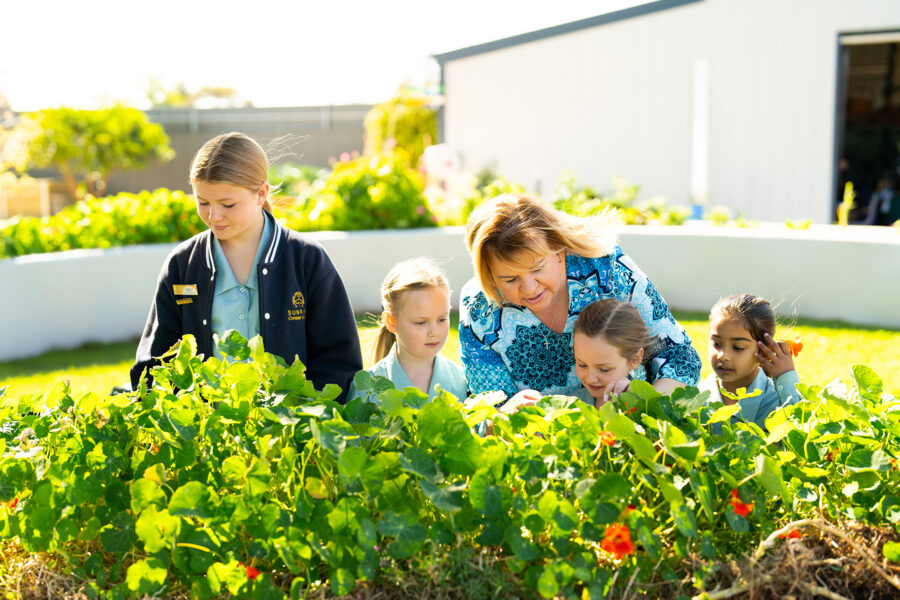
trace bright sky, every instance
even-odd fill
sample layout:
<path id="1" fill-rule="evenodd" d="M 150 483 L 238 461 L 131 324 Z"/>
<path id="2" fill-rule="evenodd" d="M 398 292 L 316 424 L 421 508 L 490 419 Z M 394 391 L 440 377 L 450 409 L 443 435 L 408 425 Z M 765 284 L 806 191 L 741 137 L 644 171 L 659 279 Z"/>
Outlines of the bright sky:
<path id="1" fill-rule="evenodd" d="M 149 107 L 145 91 L 152 76 L 169 88 L 183 82 L 191 92 L 203 86 L 231 87 L 256 106 L 294 106 L 377 102 L 386 99 L 404 82 L 421 85 L 438 79 L 438 68 L 429 56 L 641 4 L 647 0 L 453 0 L 442 2 L 423 0 L 217 0 L 157 0 L 137 3 L 118 0 L 23 0 L 5 3 L 0 13 L 0 92 L 17 112 L 64 105 L 91 109 L 120 100 L 143 109 Z"/>

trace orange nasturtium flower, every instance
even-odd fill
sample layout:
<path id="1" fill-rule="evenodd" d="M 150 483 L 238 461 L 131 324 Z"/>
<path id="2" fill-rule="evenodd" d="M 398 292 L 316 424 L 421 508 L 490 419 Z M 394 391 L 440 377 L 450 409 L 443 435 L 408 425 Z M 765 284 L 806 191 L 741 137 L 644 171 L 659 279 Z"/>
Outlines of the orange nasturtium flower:
<path id="1" fill-rule="evenodd" d="M 602 549 L 614 555 L 618 560 L 624 556 L 633 553 L 635 548 L 628 529 L 625 525 L 613 523 L 606 530 L 604 537 L 600 545 Z"/>
<path id="2" fill-rule="evenodd" d="M 746 517 L 753 509 L 754 503 L 745 503 L 740 500 L 738 490 L 734 489 L 732 492 L 732 498 L 730 501 L 734 511 L 738 516 Z"/>
<path id="3" fill-rule="evenodd" d="M 616 439 L 615 435 L 611 432 L 607 431 L 601 431 L 599 435 L 599 441 L 598 439 L 599 444 L 605 444 L 611 446 L 615 444 Z"/>
<path id="4" fill-rule="evenodd" d="M 260 571 L 251 565 L 244 565 L 239 562 L 240 566 L 244 566 L 247 578 L 252 580 L 259 576 Z"/>
<path id="5" fill-rule="evenodd" d="M 800 352 L 803 348 L 803 343 L 799 337 L 794 340 L 785 340 L 789 350 L 790 354 L 795 357 L 799 355 Z"/>
<path id="6" fill-rule="evenodd" d="M 781 539 L 796 538 L 798 539 L 802 537 L 802 534 L 796 529 L 792 529 L 790 532 L 786 533 L 779 534 L 777 537 Z"/>

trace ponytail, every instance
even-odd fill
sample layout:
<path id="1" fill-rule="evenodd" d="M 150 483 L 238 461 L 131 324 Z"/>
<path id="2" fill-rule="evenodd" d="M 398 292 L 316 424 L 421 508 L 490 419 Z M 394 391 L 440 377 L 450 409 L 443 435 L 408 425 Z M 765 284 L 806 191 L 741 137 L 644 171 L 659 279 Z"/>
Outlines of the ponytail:
<path id="1" fill-rule="evenodd" d="M 387 328 L 384 313 L 379 320 L 379 328 L 374 342 L 372 348 L 372 359 L 373 363 L 377 363 L 388 355 L 396 340 L 396 335 Z"/>

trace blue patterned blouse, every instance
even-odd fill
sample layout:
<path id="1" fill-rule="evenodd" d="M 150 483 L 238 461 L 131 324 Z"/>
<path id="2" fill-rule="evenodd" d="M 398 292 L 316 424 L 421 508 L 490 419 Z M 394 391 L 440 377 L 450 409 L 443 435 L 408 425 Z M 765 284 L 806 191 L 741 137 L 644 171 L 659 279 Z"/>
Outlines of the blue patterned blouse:
<path id="1" fill-rule="evenodd" d="M 653 283 L 617 245 L 609 255 L 597 258 L 587 258 L 571 254 L 566 255 L 566 269 L 569 300 L 568 316 L 563 333 L 557 333 L 547 327 L 527 308 L 512 304 L 497 305 L 484 294 L 476 277 L 465 284 L 461 293 L 459 334 L 461 361 L 465 368 L 470 394 L 500 390 L 511 396 L 524 389 L 533 389 L 545 394 L 568 394 L 582 387 L 575 373 L 572 330 L 575 320 L 582 309 L 592 302 L 610 297 L 630 303 L 637 309 L 653 335 L 660 339 L 660 350 L 648 365 L 650 382 L 662 377 L 675 379 L 688 385 L 696 385 L 699 380 L 701 361 L 686 332 L 674 318 Z"/>

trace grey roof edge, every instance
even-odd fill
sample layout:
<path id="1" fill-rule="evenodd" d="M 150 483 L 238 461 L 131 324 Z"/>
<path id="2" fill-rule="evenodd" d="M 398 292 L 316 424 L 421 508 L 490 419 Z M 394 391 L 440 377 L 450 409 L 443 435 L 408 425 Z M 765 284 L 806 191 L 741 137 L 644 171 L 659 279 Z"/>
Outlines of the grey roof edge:
<path id="1" fill-rule="evenodd" d="M 704 0 L 657 0 L 657 1 L 635 6 L 604 14 L 550 27 L 535 31 L 439 54 L 431 55 L 442 65 L 451 61 L 531 42 L 615 22 L 642 16 L 685 5 L 703 1 Z"/>

